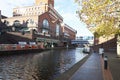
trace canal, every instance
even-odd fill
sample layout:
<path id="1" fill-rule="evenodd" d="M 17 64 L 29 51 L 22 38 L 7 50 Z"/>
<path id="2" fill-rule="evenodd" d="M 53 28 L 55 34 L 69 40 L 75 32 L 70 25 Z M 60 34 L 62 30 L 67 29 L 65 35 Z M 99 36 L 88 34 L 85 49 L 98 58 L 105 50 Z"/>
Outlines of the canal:
<path id="1" fill-rule="evenodd" d="M 57 77 L 61 74 L 63 73 L 70 68 L 76 63 L 82 59 L 82 58 L 86 56 L 87 55 L 82 53 L 82 48 L 77 48 L 75 49 L 59 49 L 46 51 L 39 53 L 31 53 L 21 54 L 17 54 L 17 53 L 13 55 L 1 56 L 0 57 L 0 80 L 2 79 L 3 80 L 15 80 L 13 79 L 18 80 L 52 80 Z"/>

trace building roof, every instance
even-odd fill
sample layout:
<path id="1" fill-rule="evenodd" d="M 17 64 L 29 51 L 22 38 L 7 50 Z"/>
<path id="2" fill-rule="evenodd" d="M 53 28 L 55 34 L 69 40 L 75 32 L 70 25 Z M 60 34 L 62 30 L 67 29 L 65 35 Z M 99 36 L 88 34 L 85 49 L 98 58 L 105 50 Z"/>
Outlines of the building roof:
<path id="1" fill-rule="evenodd" d="M 76 33 L 77 33 L 77 31 L 68 25 L 66 24 L 63 25 L 72 31 Z"/>
<path id="2" fill-rule="evenodd" d="M 2 19 L 7 18 L 6 16 L 2 15 L 1 16 Z"/>

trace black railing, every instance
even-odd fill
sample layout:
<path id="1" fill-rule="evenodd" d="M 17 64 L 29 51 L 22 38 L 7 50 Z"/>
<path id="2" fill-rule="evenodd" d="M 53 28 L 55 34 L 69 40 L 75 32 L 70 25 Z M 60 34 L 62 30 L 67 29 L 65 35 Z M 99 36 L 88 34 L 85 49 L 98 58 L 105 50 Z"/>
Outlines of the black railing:
<path id="1" fill-rule="evenodd" d="M 50 30 L 50 25 L 49 27 L 45 26 L 41 26 L 40 29 L 43 29 Z"/>

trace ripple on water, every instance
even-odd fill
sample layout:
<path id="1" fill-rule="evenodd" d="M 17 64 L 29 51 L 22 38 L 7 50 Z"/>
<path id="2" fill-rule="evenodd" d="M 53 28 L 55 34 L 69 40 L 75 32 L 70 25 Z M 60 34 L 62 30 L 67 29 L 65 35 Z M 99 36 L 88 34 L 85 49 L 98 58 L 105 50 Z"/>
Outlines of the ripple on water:
<path id="1" fill-rule="evenodd" d="M 55 78 L 59 76 L 59 75 L 63 73 L 70 68 L 76 63 L 82 59 L 82 58 L 86 56 L 86 55 L 83 54 L 81 50 L 82 50 L 81 48 L 77 48 L 77 49 L 58 50 L 44 51 L 46 52 L 38 53 L 21 54 L 17 55 L 18 54 L 14 55 L 4 56 L 1 57 L 0 55 L 0 77 L 4 78 L 2 79 L 11 80 L 15 79 L 20 80 L 18 79 L 25 80 L 53 80 L 53 78 Z M 1 74 L 2 72 L 2 76 Z"/>

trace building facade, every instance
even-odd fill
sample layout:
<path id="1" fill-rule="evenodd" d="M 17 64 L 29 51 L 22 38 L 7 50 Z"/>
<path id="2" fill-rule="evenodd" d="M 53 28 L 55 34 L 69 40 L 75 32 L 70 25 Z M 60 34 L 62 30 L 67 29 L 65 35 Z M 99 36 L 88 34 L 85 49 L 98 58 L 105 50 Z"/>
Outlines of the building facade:
<path id="1" fill-rule="evenodd" d="M 63 40 L 62 39 L 63 45 L 67 46 L 65 45 L 71 45 L 71 41 L 74 40 L 75 40 L 77 32 L 76 30 L 72 28 L 68 25 L 63 23 L 62 26 L 62 30 L 63 36 L 62 34 Z"/>
<path id="2" fill-rule="evenodd" d="M 64 26 L 64 31 L 63 29 L 63 25 L 62 27 L 63 22 L 63 18 L 54 8 L 54 0 L 35 0 L 35 5 L 31 6 L 22 7 L 18 7 L 13 9 L 13 17 L 8 18 L 4 19 L 2 19 L 3 22 L 6 21 L 8 26 L 11 26 L 12 30 L 12 31 L 16 31 L 18 32 L 22 29 L 27 28 L 29 31 L 34 30 L 35 32 L 35 33 L 32 37 L 38 42 L 42 42 L 46 43 L 45 42 L 50 44 L 51 43 L 58 45 L 59 43 L 63 42 L 65 34 L 69 35 L 68 39 L 75 39 L 76 31 L 67 25 Z"/>
<path id="3" fill-rule="evenodd" d="M 1 9 L 0 11 L 0 23 L 1 21 Z"/>
<path id="4" fill-rule="evenodd" d="M 62 31 L 65 38 L 69 38 L 69 39 L 73 40 L 77 37 L 76 36 L 77 31 L 68 25 L 67 24 L 63 24 L 62 27 Z"/>

